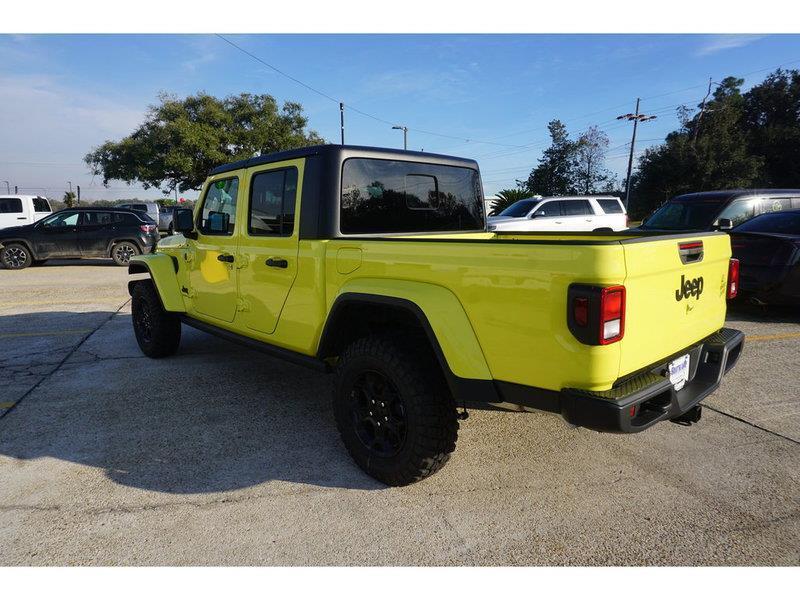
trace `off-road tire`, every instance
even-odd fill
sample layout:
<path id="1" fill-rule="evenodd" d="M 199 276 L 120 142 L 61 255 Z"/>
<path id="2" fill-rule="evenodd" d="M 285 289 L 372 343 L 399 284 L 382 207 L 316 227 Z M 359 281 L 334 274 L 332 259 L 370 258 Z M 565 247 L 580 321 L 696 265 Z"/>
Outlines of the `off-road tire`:
<path id="1" fill-rule="evenodd" d="M 132 318 L 134 331 L 139 347 L 145 355 L 151 358 L 160 358 L 172 355 L 176 352 L 179 346 L 181 335 L 181 323 L 177 315 L 164 310 L 157 292 L 151 280 L 143 280 L 136 283 L 132 292 Z"/>
<path id="2" fill-rule="evenodd" d="M 17 243 L 9 243 L 0 250 L 0 261 L 6 269 L 15 270 L 21 269 L 29 267 L 33 264 L 33 258 L 31 252 L 25 245 Z"/>
<path id="3" fill-rule="evenodd" d="M 354 460 L 367 474 L 384 483 L 393 486 L 407 485 L 428 477 L 442 468 L 455 448 L 458 430 L 458 421 L 455 403 L 432 356 L 416 347 L 401 343 L 387 336 L 369 336 L 357 340 L 347 347 L 340 357 L 337 365 L 334 398 L 334 412 L 337 425 L 345 446 Z M 377 372 L 393 385 L 393 390 L 402 402 L 406 426 L 404 439 L 395 455 L 383 456 L 368 448 L 359 436 L 358 419 L 353 406 L 358 396 L 356 385 L 363 374 Z"/>
<path id="4" fill-rule="evenodd" d="M 133 256 L 139 255 L 141 252 L 137 245 L 133 242 L 129 241 L 121 241 L 114 244 L 111 249 L 110 256 L 118 266 L 127 266 Z"/>

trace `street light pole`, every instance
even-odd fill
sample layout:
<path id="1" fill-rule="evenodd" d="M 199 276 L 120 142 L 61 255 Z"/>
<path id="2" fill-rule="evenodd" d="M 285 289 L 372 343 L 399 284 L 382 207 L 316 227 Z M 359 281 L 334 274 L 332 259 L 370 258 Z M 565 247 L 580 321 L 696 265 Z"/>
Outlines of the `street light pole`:
<path id="1" fill-rule="evenodd" d="M 403 132 L 404 146 L 404 150 L 407 150 L 407 136 L 408 126 L 403 126 L 397 125 L 392 127 L 393 130 L 402 130 Z"/>
<path id="2" fill-rule="evenodd" d="M 10 185 L 9 181 L 5 180 L 4 181 L 5 185 L 6 183 L 7 190 L 7 194 L 10 194 Z"/>
<path id="3" fill-rule="evenodd" d="M 616 120 L 626 120 L 633 121 L 633 130 L 627 171 L 626 184 L 626 188 L 624 204 L 626 210 L 628 209 L 630 193 L 630 183 L 632 171 L 632 165 L 636 135 L 638 123 L 656 119 L 657 117 L 653 115 L 649 115 L 639 114 L 640 98 L 637 97 L 635 113 L 630 113 L 618 116 Z"/>
<path id="4" fill-rule="evenodd" d="M 72 182 L 70 181 L 68 181 L 70 195 L 72 192 Z"/>
<path id="5" fill-rule="evenodd" d="M 345 136 L 344 113 L 344 105 L 341 101 L 339 104 L 340 110 L 340 117 L 341 139 L 341 145 L 345 145 Z"/>

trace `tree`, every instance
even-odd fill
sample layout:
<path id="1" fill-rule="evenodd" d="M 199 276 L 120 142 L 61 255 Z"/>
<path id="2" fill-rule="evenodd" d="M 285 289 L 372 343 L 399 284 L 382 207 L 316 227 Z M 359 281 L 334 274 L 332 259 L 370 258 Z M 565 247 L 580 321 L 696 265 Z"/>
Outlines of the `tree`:
<path id="1" fill-rule="evenodd" d="M 496 193 L 498 199 L 494 201 L 491 206 L 491 210 L 488 216 L 493 216 L 497 215 L 508 207 L 519 200 L 531 197 L 531 194 L 525 189 L 519 187 L 514 189 L 503 189 Z"/>
<path id="2" fill-rule="evenodd" d="M 596 126 L 591 126 L 579 136 L 576 147 L 576 184 L 580 192 L 586 195 L 603 191 L 608 191 L 613 185 L 613 175 L 604 165 L 606 153 L 609 143 L 609 137 Z"/>
<path id="3" fill-rule="evenodd" d="M 94 175 L 102 176 L 105 186 L 111 180 L 121 180 L 127 183 L 139 182 L 145 188 L 156 187 L 168 194 L 177 188 L 180 192 L 199 188 L 210 170 L 218 165 L 259 155 L 324 142 L 315 131 L 306 131 L 307 121 L 300 104 L 286 101 L 280 109 L 272 96 L 243 93 L 221 99 L 202 92 L 182 99 L 163 94 L 159 96 L 159 104 L 150 107 L 143 124 L 128 136 L 117 142 L 107 141 L 87 154 L 84 159 Z"/>
<path id="4" fill-rule="evenodd" d="M 744 96 L 744 127 L 748 134 L 750 154 L 764 157 L 764 168 L 759 181 L 759 186 L 775 188 L 787 187 L 791 188 L 800 186 L 800 70 L 784 71 L 780 69 L 768 76 L 762 83 L 751 88 Z"/>
<path id="5" fill-rule="evenodd" d="M 569 139 L 565 125 L 560 120 L 553 120 L 547 125 L 551 138 L 551 145 L 544 151 L 537 167 L 532 170 L 526 184 L 527 188 L 531 193 L 546 196 L 572 194 L 576 193 L 575 182 L 575 170 L 577 163 L 576 153 L 577 143 Z"/>
<path id="6" fill-rule="evenodd" d="M 752 154 L 749 148 L 747 131 L 744 126 L 745 100 L 740 91 L 743 79 L 728 77 L 719 84 L 711 101 L 707 102 L 697 114 L 690 118 L 688 111 L 681 111 L 682 120 L 680 129 L 669 134 L 662 145 L 647 150 L 639 160 L 638 171 L 632 179 L 631 216 L 638 217 L 646 215 L 671 196 L 681 193 L 722 189 L 755 187 L 762 178 L 763 158 Z"/>
<path id="7" fill-rule="evenodd" d="M 76 204 L 76 193 L 70 191 L 65 192 L 62 200 L 66 208 L 73 208 Z"/>

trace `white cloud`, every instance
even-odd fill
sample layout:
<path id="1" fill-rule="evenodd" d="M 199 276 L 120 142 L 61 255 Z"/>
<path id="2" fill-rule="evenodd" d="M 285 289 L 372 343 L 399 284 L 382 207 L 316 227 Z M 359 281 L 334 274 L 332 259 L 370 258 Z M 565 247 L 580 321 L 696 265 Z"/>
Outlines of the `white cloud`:
<path id="1" fill-rule="evenodd" d="M 695 56 L 705 56 L 717 53 L 723 51 L 741 47 L 748 45 L 766 36 L 762 35 L 729 35 L 718 35 L 710 36 L 705 43 L 696 50 Z"/>

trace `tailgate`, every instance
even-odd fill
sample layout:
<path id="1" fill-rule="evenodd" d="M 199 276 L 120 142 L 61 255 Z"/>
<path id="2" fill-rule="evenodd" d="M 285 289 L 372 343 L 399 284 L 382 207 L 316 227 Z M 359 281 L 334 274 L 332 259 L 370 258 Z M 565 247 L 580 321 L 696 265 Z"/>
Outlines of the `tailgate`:
<path id="1" fill-rule="evenodd" d="M 621 342 L 620 377 L 670 357 L 720 329 L 725 321 L 728 265 L 731 254 L 730 239 L 727 234 L 714 232 L 629 240 L 622 242 L 626 266 L 626 314 L 625 333 Z"/>

